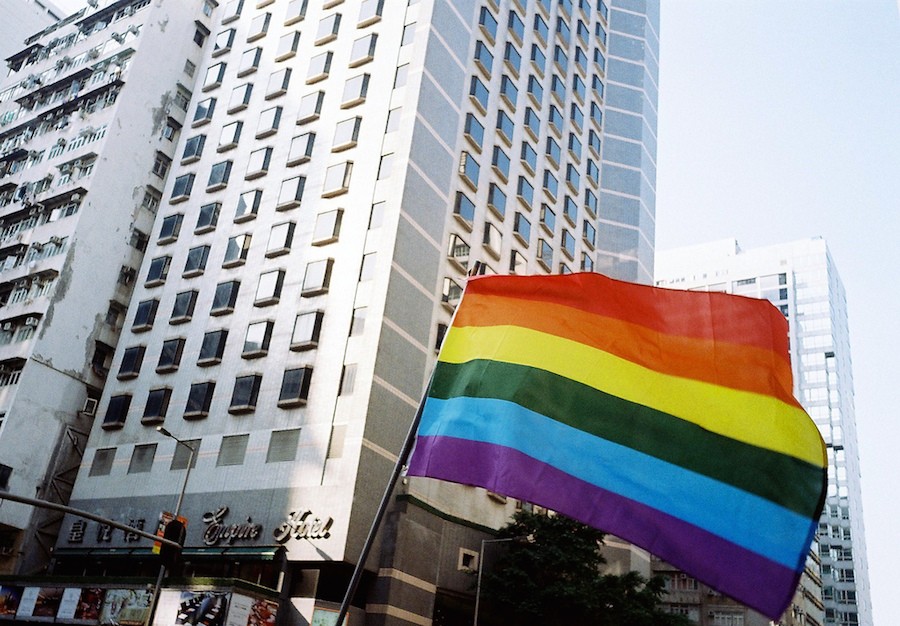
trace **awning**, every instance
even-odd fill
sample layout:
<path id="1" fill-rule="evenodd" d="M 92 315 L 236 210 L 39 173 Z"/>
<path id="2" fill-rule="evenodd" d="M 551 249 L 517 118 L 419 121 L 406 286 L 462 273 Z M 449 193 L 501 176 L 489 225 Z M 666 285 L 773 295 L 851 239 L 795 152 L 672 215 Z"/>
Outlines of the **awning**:
<path id="1" fill-rule="evenodd" d="M 186 546 L 182 553 L 185 558 L 217 560 L 264 561 L 271 561 L 276 559 L 280 552 L 284 552 L 284 546 L 234 546 L 196 547 Z M 149 547 L 131 548 L 101 548 L 57 548 L 54 553 L 58 558 L 75 557 L 114 558 L 148 558 L 156 556 Z"/>

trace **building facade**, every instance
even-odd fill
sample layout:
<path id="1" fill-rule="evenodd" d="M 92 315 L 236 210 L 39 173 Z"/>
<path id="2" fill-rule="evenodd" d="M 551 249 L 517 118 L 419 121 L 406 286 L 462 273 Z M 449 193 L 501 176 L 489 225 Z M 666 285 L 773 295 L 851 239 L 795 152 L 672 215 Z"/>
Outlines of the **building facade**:
<path id="1" fill-rule="evenodd" d="M 825 624 L 847 626 L 859 624 L 872 626 L 872 615 L 861 498 L 859 460 L 853 397 L 853 384 L 846 299 L 844 288 L 824 240 L 816 238 L 742 251 L 735 240 L 728 240 L 657 253 L 657 284 L 666 287 L 726 292 L 770 300 L 788 318 L 795 395 L 818 426 L 827 446 L 829 480 L 826 503 L 820 520 L 817 543 Z"/>
<path id="2" fill-rule="evenodd" d="M 231 0 L 216 7 L 161 203 L 71 500 L 72 505 L 145 530 L 155 528 L 161 511 L 173 512 L 182 490 L 187 529 L 185 563 L 179 569 L 189 580 L 237 578 L 271 590 L 280 603 L 279 618 L 298 625 L 326 620 L 340 600 L 435 360 L 436 352 L 469 273 L 547 273 L 602 270 L 623 279 L 650 282 L 652 261 L 659 2 L 639 0 L 545 0 L 528 4 L 517 0 Z M 482 490 L 412 478 L 399 485 L 351 615 L 350 624 L 451 623 L 472 612 L 471 574 L 479 565 L 481 541 L 505 523 L 518 504 Z M 55 548 L 55 573 L 104 576 L 155 575 L 158 564 L 148 545 L 126 533 L 69 516 Z M 168 620 L 179 605 L 162 601 L 157 619 Z M 162 425 L 181 443 L 156 431 Z"/>
<path id="3" fill-rule="evenodd" d="M 95 10 L 85 10 L 43 28 L 7 59 L 10 71 L 0 86 L 0 417 L 0 483 L 12 493 L 66 503 L 71 490 L 148 239 L 190 95 L 186 63 L 199 64 L 202 48 L 195 39 L 209 30 L 199 2 L 117 2 Z M 0 572 L 36 572 L 48 564 L 62 516 L 7 501 L 0 509 Z"/>
<path id="4" fill-rule="evenodd" d="M 52 25 L 64 17 L 64 13 L 47 0 L 9 0 L 4 6 L 4 18 L 0 25 L 0 58 L 4 59 L 20 49 L 24 38 Z"/>

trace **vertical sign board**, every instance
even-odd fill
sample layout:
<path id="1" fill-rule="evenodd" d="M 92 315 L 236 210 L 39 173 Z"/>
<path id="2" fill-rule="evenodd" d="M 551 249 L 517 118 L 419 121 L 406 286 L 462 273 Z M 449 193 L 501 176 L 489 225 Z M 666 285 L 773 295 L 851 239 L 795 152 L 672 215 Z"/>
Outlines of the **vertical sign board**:
<path id="1" fill-rule="evenodd" d="M 164 511 L 160 513 L 156 535 L 159 537 L 163 537 L 166 528 L 169 522 L 176 518 L 172 512 Z M 152 548 L 152 554 L 160 554 L 162 543 L 156 540 Z M 184 525 L 185 529 L 187 525 L 187 518 L 178 515 L 177 519 Z"/>

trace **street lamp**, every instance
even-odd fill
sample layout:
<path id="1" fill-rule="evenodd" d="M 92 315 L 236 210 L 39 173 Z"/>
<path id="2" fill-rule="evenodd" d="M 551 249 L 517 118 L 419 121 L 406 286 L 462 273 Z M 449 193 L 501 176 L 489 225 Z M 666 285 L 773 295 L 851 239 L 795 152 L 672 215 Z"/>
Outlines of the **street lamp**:
<path id="1" fill-rule="evenodd" d="M 193 463 L 194 456 L 196 451 L 192 445 L 178 438 L 160 424 L 156 429 L 160 434 L 176 441 L 176 444 L 183 446 L 189 450 L 189 456 L 186 471 L 173 515 L 173 520 L 177 520 L 179 515 Z M 155 617 L 162 581 L 166 573 L 166 567 L 165 562 L 161 563 L 151 602 L 151 607 L 148 618 L 147 625 L 152 626 Z"/>
<path id="2" fill-rule="evenodd" d="M 485 548 L 486 544 L 491 543 L 518 542 L 522 541 L 530 543 L 534 543 L 534 535 L 530 534 L 508 538 L 488 539 L 481 540 L 481 549 L 479 555 L 477 584 L 476 589 L 476 597 L 474 619 L 473 626 L 477 626 L 479 613 L 482 576 L 484 566 Z"/>

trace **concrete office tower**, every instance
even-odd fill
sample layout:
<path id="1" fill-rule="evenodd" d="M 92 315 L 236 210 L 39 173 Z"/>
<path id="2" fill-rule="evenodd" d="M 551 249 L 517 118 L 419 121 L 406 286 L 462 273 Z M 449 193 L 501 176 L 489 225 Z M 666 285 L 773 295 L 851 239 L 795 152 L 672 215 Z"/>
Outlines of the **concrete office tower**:
<path id="1" fill-rule="evenodd" d="M 626 279 L 649 279 L 653 232 L 640 211 L 652 211 L 652 173 L 655 91 L 658 3 L 549 0 L 539 2 L 428 0 L 236 0 L 219 5 L 172 170 L 111 371 L 73 496 L 74 504 L 146 529 L 186 491 L 181 512 L 188 517 L 186 575 L 246 578 L 279 590 L 290 620 L 310 623 L 340 600 L 468 273 L 549 273 L 606 268 Z M 502 525 L 517 504 L 494 494 L 425 480 L 400 487 L 391 518 L 380 535 L 353 618 L 365 611 L 375 623 L 428 622 L 464 597 L 471 618 L 471 577 L 485 532 Z M 57 547 L 57 572 L 155 573 L 149 550 L 123 534 L 70 518 Z M 156 432 L 157 424 L 197 450 L 196 466 L 187 477 L 190 449 Z M 604 183 L 600 160 L 616 162 L 614 182 Z M 628 202 L 606 206 L 612 195 Z"/>
<path id="2" fill-rule="evenodd" d="M 0 87 L 0 442 L 0 481 L 4 489 L 26 496 L 66 502 L 72 486 L 129 301 L 189 99 L 192 78 L 184 72 L 199 63 L 204 27 L 193 22 L 208 20 L 201 11 L 202 2 L 116 2 L 96 10 L 84 10 L 50 26 L 24 41 L 25 47 L 7 59 L 10 71 Z M 47 562 L 62 517 L 6 501 L 0 508 L 0 571 L 29 573 Z"/>
<path id="3" fill-rule="evenodd" d="M 872 626 L 872 616 L 861 499 L 851 357 L 845 291 L 824 240 L 816 238 L 742 251 L 734 239 L 657 253 L 657 285 L 674 288 L 720 291 L 768 299 L 784 313 L 789 323 L 792 360 L 796 396 L 818 426 L 827 446 L 829 469 L 829 483 L 826 504 L 819 524 L 818 549 L 821 562 L 822 599 L 825 606 L 824 623 L 842 626 L 859 625 Z"/>
<path id="4" fill-rule="evenodd" d="M 4 59 L 20 49 L 25 38 L 42 29 L 51 26 L 64 17 L 64 13 L 50 3 L 45 0 L 5 0 L 3 7 L 3 18 L 0 22 L 0 58 Z"/>

